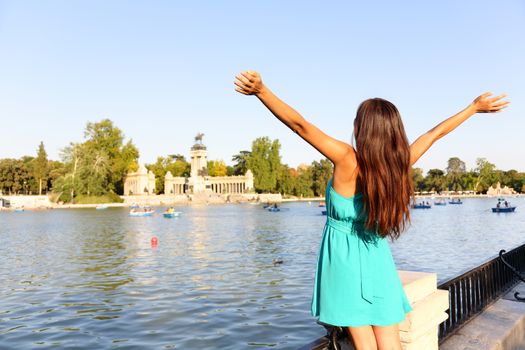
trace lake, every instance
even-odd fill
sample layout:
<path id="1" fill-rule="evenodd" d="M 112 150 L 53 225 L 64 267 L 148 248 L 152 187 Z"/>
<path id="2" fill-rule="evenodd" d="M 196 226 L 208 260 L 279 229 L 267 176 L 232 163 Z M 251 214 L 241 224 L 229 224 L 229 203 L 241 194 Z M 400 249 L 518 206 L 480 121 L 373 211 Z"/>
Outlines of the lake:
<path id="1" fill-rule="evenodd" d="M 309 312 L 317 252 L 325 219 L 316 203 L 283 203 L 284 211 L 271 213 L 256 205 L 242 204 L 177 207 L 182 213 L 179 218 L 166 219 L 159 215 L 148 217 L 129 217 L 127 208 L 54 210 L 35 212 L 0 212 L 0 349 L 260 349 L 265 348 L 294 349 L 324 334 Z M 430 209 L 413 210 L 411 227 L 391 247 L 399 269 L 437 272 L 439 280 L 447 279 L 496 255 L 500 249 L 510 249 L 525 242 L 525 198 L 511 198 L 512 204 L 519 206 L 514 214 L 494 214 L 490 210 L 497 200 L 485 198 L 465 199 L 463 205 L 434 206 Z M 158 246 L 152 248 L 151 239 L 158 237 Z M 158 215 L 164 208 L 156 208 Z"/>

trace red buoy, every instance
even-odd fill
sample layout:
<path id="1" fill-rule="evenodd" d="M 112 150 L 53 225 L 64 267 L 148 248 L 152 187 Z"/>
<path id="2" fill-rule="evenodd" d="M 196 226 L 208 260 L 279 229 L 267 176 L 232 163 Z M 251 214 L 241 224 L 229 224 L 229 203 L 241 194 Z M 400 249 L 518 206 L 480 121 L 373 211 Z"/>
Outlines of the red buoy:
<path id="1" fill-rule="evenodd" d="M 151 239 L 151 246 L 153 247 L 157 247 L 158 245 L 158 238 L 155 236 L 154 235 Z"/>

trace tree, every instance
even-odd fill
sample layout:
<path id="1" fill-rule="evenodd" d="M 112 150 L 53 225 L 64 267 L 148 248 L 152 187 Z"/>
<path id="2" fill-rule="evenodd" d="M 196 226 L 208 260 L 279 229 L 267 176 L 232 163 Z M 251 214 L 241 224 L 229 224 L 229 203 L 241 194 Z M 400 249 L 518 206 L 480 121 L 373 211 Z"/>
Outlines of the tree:
<path id="1" fill-rule="evenodd" d="M 41 196 L 43 189 L 47 189 L 47 182 L 49 174 L 49 170 L 48 163 L 47 154 L 45 150 L 43 142 L 41 142 L 38 147 L 37 156 L 33 162 L 33 175 L 38 184 L 38 192 Z"/>
<path id="2" fill-rule="evenodd" d="M 294 170 L 289 168 L 288 165 L 284 164 L 281 168 L 278 178 L 276 186 L 276 190 L 283 195 L 290 194 L 292 194 L 294 189 L 294 178 L 292 174 L 294 173 Z"/>
<path id="3" fill-rule="evenodd" d="M 134 146 L 131 140 L 124 144 L 124 136 L 122 132 L 118 127 L 114 126 L 112 121 L 108 119 L 104 119 L 96 123 L 88 122 L 84 134 L 86 139 L 85 146 L 91 151 L 104 153 L 107 158 L 107 163 L 110 170 L 108 174 L 108 190 L 118 193 L 123 193 L 123 187 L 124 179 L 129 170 L 130 166 L 137 162 L 139 155 L 138 149 Z"/>
<path id="4" fill-rule="evenodd" d="M 414 186 L 415 191 L 419 191 L 420 192 L 425 190 L 425 179 L 423 175 L 423 169 L 419 168 L 411 168 L 411 176 Z"/>
<path id="5" fill-rule="evenodd" d="M 312 188 L 312 172 L 310 167 L 305 164 L 297 167 L 297 175 L 294 182 L 295 186 L 294 187 L 294 195 L 304 197 L 310 197 L 314 195 Z"/>
<path id="6" fill-rule="evenodd" d="M 327 185 L 329 180 L 332 176 L 333 172 L 333 166 L 331 161 L 327 159 L 323 159 L 318 162 L 314 160 L 311 165 L 312 184 L 311 188 L 315 196 L 323 196 L 326 190 Z"/>
<path id="7" fill-rule="evenodd" d="M 427 174 L 426 178 L 425 179 L 425 185 L 426 189 L 433 191 L 440 192 L 444 189 L 445 182 L 445 178 L 444 173 L 442 170 L 438 169 L 430 169 Z"/>
<path id="8" fill-rule="evenodd" d="M 155 177 L 155 193 L 158 194 L 164 193 L 165 175 L 169 170 L 171 172 L 172 176 L 177 177 L 181 176 L 186 177 L 190 175 L 191 165 L 187 162 L 183 156 L 179 155 L 169 155 L 166 157 L 157 157 L 156 163 L 146 165 L 146 168 L 154 173 Z"/>
<path id="9" fill-rule="evenodd" d="M 234 161 L 235 162 L 233 174 L 236 175 L 244 175 L 248 169 L 247 163 L 251 153 L 250 151 L 244 151 L 246 150 L 242 151 L 232 157 L 232 161 Z"/>
<path id="10" fill-rule="evenodd" d="M 466 167 L 465 163 L 457 157 L 453 157 L 448 160 L 448 164 L 446 170 L 446 174 L 447 186 L 449 190 L 457 191 L 462 190 L 461 182 L 461 178 L 466 172 Z"/>
<path id="11" fill-rule="evenodd" d="M 495 184 L 496 180 L 495 171 L 495 165 L 489 162 L 484 158 L 478 158 L 476 161 L 476 171 L 478 174 L 478 178 L 474 190 L 478 192 L 486 192 L 491 185 Z"/>
<path id="12" fill-rule="evenodd" d="M 209 161 L 207 162 L 208 174 L 210 176 L 226 176 L 227 174 L 227 168 L 225 163 L 221 160 L 217 160 L 213 161 Z"/>
<path id="13" fill-rule="evenodd" d="M 6 194 L 18 194 L 23 193 L 27 194 L 29 190 L 31 176 L 29 171 L 28 162 L 23 159 L 2 159 L 0 162 L 0 192 Z"/>
<path id="14" fill-rule="evenodd" d="M 247 168 L 253 172 L 254 176 L 254 186 L 256 191 L 261 192 L 268 192 L 275 191 L 277 187 L 277 178 L 282 166 L 280 156 L 280 144 L 277 139 L 272 142 L 268 137 L 260 137 L 253 141 L 250 155 L 247 157 L 246 162 Z"/>

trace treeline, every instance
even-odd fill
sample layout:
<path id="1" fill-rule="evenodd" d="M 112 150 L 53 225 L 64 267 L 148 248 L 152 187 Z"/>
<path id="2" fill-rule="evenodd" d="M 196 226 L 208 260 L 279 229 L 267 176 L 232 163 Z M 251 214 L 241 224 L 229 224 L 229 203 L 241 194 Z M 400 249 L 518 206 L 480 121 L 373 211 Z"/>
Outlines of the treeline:
<path id="1" fill-rule="evenodd" d="M 496 166 L 483 157 L 476 160 L 476 167 L 467 171 L 465 164 L 462 160 L 457 157 L 453 157 L 448 160 L 446 169 L 430 169 L 424 177 L 422 168 L 412 168 L 412 175 L 415 191 L 422 192 L 463 191 L 472 191 L 476 193 L 486 193 L 490 186 L 496 186 L 498 182 L 502 186 L 507 186 L 520 193 L 525 193 L 525 173 L 514 170 L 505 171 L 496 169 Z"/>
<path id="2" fill-rule="evenodd" d="M 95 123 L 87 123 L 84 133 L 84 142 L 72 142 L 61 151 L 61 161 L 48 160 L 43 142 L 39 145 L 36 157 L 25 156 L 20 159 L 0 159 L 0 190 L 2 194 L 40 194 L 54 192 L 57 200 L 80 203 L 107 202 L 122 201 L 118 195 L 123 192 L 123 182 L 126 174 L 138 168 L 139 151 L 133 144 L 131 140 L 124 142 L 124 136 L 121 130 L 113 125 L 112 121 L 108 119 Z"/>
<path id="3" fill-rule="evenodd" d="M 118 195 L 123 194 L 124 179 L 127 173 L 138 169 L 139 151 L 130 139 L 126 141 L 123 133 L 111 120 L 105 119 L 95 123 L 87 123 L 84 133 L 84 142 L 71 143 L 61 151 L 61 161 L 49 160 L 43 142 L 39 144 L 35 156 L 25 156 L 18 159 L 0 159 L 0 194 L 40 194 L 53 193 L 56 199 L 67 202 L 90 203 L 121 200 Z M 325 159 L 293 168 L 281 161 L 281 145 L 278 140 L 272 140 L 267 137 L 259 137 L 252 142 L 251 150 L 243 150 L 232 156 L 233 165 L 226 165 L 223 160 L 209 160 L 207 173 L 201 175 L 218 176 L 244 175 L 249 168 L 253 172 L 255 191 L 259 193 L 280 193 L 284 195 L 301 196 L 322 196 L 333 171 L 332 163 Z M 504 171 L 496 169 L 495 165 L 483 158 L 478 159 L 475 168 L 467 171 L 464 162 L 456 157 L 449 159 L 447 169 L 430 169 L 425 176 L 421 168 L 411 169 L 415 190 L 421 192 L 452 190 L 450 191 L 473 191 L 484 194 L 490 186 L 499 183 L 503 186 L 507 185 L 518 192 L 525 192 L 525 173 L 514 170 Z M 191 168 L 190 164 L 182 154 L 174 154 L 156 158 L 156 163 L 146 164 L 146 168 L 156 175 L 156 194 L 164 193 L 164 178 L 169 170 L 173 176 L 189 177 Z"/>

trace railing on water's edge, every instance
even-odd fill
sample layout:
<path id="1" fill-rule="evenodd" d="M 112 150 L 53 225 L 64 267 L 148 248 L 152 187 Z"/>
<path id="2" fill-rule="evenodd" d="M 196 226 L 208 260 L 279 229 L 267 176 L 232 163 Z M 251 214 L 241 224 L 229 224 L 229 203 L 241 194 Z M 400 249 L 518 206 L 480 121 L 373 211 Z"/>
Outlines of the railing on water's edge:
<path id="1" fill-rule="evenodd" d="M 468 321 L 483 310 L 494 301 L 515 285 L 520 278 L 513 273 L 510 268 L 505 265 L 498 256 L 497 256 L 477 267 L 439 284 L 438 289 L 449 290 L 449 300 L 448 319 L 439 325 L 439 342 L 441 343 Z M 299 350 L 339 349 L 336 338 L 341 336 L 343 332 L 336 332 L 337 327 L 327 327 L 327 336 L 318 339 L 307 345 L 300 348 Z M 503 258 L 518 271 L 525 271 L 525 244 L 524 244 L 504 254 Z"/>
<path id="2" fill-rule="evenodd" d="M 437 289 L 449 290 L 449 310 L 446 310 L 450 317 L 439 325 L 439 339 L 441 343 L 451 335 L 466 322 L 486 308 L 490 304 L 516 284 L 519 279 L 501 260 L 499 257 L 495 257 L 481 265 L 458 276 L 441 283 Z M 525 271 L 525 244 L 524 244 L 504 254 L 504 259 L 519 271 Z"/>

